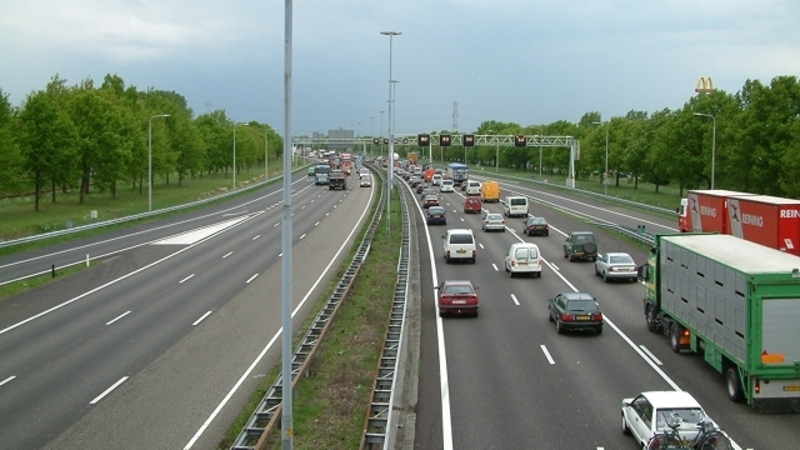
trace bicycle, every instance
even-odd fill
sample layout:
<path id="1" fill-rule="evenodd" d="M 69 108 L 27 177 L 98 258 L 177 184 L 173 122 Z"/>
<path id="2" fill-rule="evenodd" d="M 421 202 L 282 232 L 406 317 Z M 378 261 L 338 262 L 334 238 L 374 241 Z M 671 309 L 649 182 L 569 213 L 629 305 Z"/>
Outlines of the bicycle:
<path id="1" fill-rule="evenodd" d="M 666 421 L 668 428 L 665 432 L 654 435 L 647 443 L 646 450 L 732 450 L 732 445 L 729 438 L 718 428 L 714 422 L 703 416 L 697 424 L 698 431 L 693 439 L 683 439 L 678 430 L 684 421 L 681 417 L 674 413 Z"/>

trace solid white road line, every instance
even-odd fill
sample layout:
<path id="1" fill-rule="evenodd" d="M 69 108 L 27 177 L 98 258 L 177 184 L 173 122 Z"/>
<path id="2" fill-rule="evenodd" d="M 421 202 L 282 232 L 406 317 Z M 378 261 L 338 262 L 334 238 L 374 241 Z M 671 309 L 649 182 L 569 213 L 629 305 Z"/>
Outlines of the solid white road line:
<path id="1" fill-rule="evenodd" d="M 195 276 L 195 274 L 191 274 L 178 282 L 180 283 L 178 284 L 182 284 Z"/>
<path id="2" fill-rule="evenodd" d="M 207 311 L 207 312 L 193 323 L 192 322 L 192 326 L 195 326 L 202 322 L 202 321 L 210 315 L 212 314 L 212 311 Z"/>
<path id="3" fill-rule="evenodd" d="M 92 400 L 89 404 L 93 405 L 97 403 L 119 386 L 123 383 L 130 377 L 124 376 L 98 396 Z"/>
<path id="4" fill-rule="evenodd" d="M 16 378 L 16 376 L 11 376 L 2 381 L 0 381 L 0 386 L 2 386 L 8 383 Z"/>
<path id="5" fill-rule="evenodd" d="M 556 364 L 555 363 L 552 357 L 547 349 L 545 345 L 540 345 L 540 347 L 545 356 L 550 364 L 552 365 Z"/>
<path id="6" fill-rule="evenodd" d="M 110 325 L 123 318 L 131 313 L 131 311 L 130 310 L 126 312 L 117 317 L 106 323 L 106 325 Z"/>

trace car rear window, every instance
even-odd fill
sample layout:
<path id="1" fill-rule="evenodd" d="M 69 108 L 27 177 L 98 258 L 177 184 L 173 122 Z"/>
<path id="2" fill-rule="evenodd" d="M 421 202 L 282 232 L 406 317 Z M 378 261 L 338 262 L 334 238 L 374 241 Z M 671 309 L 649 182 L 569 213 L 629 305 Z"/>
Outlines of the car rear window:
<path id="1" fill-rule="evenodd" d="M 526 205 L 527 203 L 527 199 L 521 198 L 513 198 L 510 200 L 510 204 L 513 205 L 519 206 L 520 205 Z"/>
<path id="2" fill-rule="evenodd" d="M 450 244 L 473 244 L 473 235 L 464 233 L 463 234 L 451 234 L 450 239 Z"/>
<path id="3" fill-rule="evenodd" d="M 609 262 L 613 264 L 634 264 L 634 262 L 632 258 L 628 256 L 611 256 Z"/>
<path id="4" fill-rule="evenodd" d="M 598 309 L 595 301 L 591 300 L 570 300 L 567 305 L 567 309 L 571 311 L 597 311 Z"/>
<path id="5" fill-rule="evenodd" d="M 518 260 L 523 260 L 534 259 L 538 258 L 538 251 L 534 248 L 518 248 L 515 253 L 515 258 Z"/>
<path id="6" fill-rule="evenodd" d="M 449 285 L 445 287 L 444 292 L 445 294 L 454 295 L 458 295 L 473 294 L 474 292 L 472 288 L 468 285 Z"/>

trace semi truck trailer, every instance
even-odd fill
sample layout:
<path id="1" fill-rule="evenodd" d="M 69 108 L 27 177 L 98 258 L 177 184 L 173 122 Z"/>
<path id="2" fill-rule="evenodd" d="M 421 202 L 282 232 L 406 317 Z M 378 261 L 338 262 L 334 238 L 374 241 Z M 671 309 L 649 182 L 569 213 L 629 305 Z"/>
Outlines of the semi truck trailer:
<path id="1" fill-rule="evenodd" d="M 644 312 L 648 330 L 667 335 L 672 350 L 679 353 L 696 353 L 725 377 L 728 397 L 733 401 L 744 401 L 762 412 L 800 412 L 800 258 L 792 255 L 729 235 L 715 234 L 678 234 L 674 235 L 657 235 L 647 263 L 639 268 L 639 278 L 645 283 Z"/>

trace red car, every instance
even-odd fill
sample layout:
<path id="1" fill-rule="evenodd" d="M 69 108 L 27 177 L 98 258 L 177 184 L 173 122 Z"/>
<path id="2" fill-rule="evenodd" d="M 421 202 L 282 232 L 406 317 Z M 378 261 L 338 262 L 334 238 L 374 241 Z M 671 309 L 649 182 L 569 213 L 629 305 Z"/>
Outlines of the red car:
<path id="1" fill-rule="evenodd" d="M 466 197 L 463 208 L 464 213 L 481 213 L 482 209 L 482 202 L 479 197 L 471 197 Z"/>
<path id="2" fill-rule="evenodd" d="M 437 288 L 438 292 L 438 308 L 440 317 L 446 314 L 468 314 L 477 317 L 478 313 L 479 301 L 477 293 L 477 287 L 474 287 L 470 281 L 462 280 L 447 280 L 441 282 Z"/>

